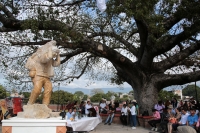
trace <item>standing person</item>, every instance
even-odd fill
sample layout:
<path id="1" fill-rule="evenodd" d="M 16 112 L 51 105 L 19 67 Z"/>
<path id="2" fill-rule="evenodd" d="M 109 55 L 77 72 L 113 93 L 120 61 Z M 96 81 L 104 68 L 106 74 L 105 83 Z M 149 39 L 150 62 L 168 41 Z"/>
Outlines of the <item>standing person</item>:
<path id="1" fill-rule="evenodd" d="M 119 106 L 119 101 L 117 100 L 115 100 L 114 105 L 115 103 L 115 108 L 118 108 Z"/>
<path id="2" fill-rule="evenodd" d="M 176 98 L 173 98 L 172 102 L 171 103 L 174 109 L 177 108 L 178 102 Z"/>
<path id="3" fill-rule="evenodd" d="M 158 103 L 154 106 L 154 110 L 155 108 L 160 114 L 164 112 L 162 111 L 166 108 L 165 107 L 162 102 L 163 101 L 158 101 Z"/>
<path id="4" fill-rule="evenodd" d="M 131 114 L 131 120 L 132 126 L 131 124 L 132 128 L 132 129 L 136 129 L 136 107 L 134 103 L 133 104 L 130 110 Z"/>
<path id="5" fill-rule="evenodd" d="M 138 125 L 139 127 L 140 125 L 138 117 L 140 115 L 139 106 L 136 100 L 132 100 L 133 104 L 135 104 L 136 110 L 136 118 Z"/>
<path id="6" fill-rule="evenodd" d="M 153 115 L 153 120 L 148 121 L 149 125 L 153 128 L 150 130 L 154 131 L 158 131 L 157 130 L 156 124 L 159 123 L 160 123 L 161 119 L 160 114 L 156 109 L 152 109 Z"/>
<path id="7" fill-rule="evenodd" d="M 85 108 L 86 102 L 82 101 L 80 105 L 81 113 L 83 118 L 83 115 L 85 115 Z"/>
<path id="8" fill-rule="evenodd" d="M 122 124 L 126 126 L 127 124 L 127 118 L 128 112 L 128 108 L 126 104 L 123 104 L 123 106 L 121 110 L 121 114 L 120 119 Z"/>
<path id="9" fill-rule="evenodd" d="M 181 99 L 178 103 L 177 107 L 179 108 L 183 106 L 183 101 Z"/>
<path id="10" fill-rule="evenodd" d="M 190 114 L 187 119 L 187 126 L 190 126 L 194 128 L 194 126 L 195 128 L 198 121 L 198 117 L 195 113 L 196 110 L 193 108 L 190 109 Z"/>
<path id="11" fill-rule="evenodd" d="M 112 101 L 110 101 L 109 106 L 108 104 L 109 108 L 110 111 L 111 108 L 113 103 L 114 105 L 114 102 Z"/>
<path id="12" fill-rule="evenodd" d="M 115 104 L 112 104 L 112 105 L 109 111 L 109 114 L 104 124 L 105 126 L 108 122 L 108 125 L 111 125 L 112 121 L 116 111 Z"/>

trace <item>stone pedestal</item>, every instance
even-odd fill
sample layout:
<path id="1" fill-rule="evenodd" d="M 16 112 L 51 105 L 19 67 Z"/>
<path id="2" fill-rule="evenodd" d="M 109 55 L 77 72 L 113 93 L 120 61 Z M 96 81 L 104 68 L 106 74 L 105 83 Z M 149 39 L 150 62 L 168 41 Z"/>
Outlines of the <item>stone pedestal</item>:
<path id="1" fill-rule="evenodd" d="M 66 120 L 62 120 L 62 118 L 61 117 L 57 117 L 45 119 L 32 119 L 12 117 L 13 118 L 5 119 L 7 120 L 2 120 L 2 133 L 66 133 L 66 124 L 67 126 Z"/>
<path id="2" fill-rule="evenodd" d="M 52 112 L 52 110 L 51 109 L 46 106 L 48 105 L 42 104 L 34 104 L 32 105 L 24 105 L 23 108 L 23 112 L 18 112 L 17 117 L 22 118 L 30 118 L 39 119 L 43 119 L 53 117 L 59 117 L 60 112 Z"/>

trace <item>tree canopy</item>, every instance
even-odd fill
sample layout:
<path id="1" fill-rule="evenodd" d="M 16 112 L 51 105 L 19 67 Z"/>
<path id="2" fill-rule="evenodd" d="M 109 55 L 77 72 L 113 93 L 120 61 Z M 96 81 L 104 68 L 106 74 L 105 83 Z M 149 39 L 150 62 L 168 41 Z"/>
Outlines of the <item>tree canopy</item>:
<path id="1" fill-rule="evenodd" d="M 0 65 L 4 67 L 4 71 L 9 78 L 6 78 L 11 82 L 20 85 L 27 79 L 27 71 L 24 71 L 24 65 L 28 57 L 40 46 L 53 39 L 57 41 L 57 46 L 61 49 L 62 65 L 56 72 L 54 79 L 69 83 L 85 74 L 88 79 L 99 80 L 105 80 L 113 83 L 122 84 L 126 81 L 134 90 L 134 94 L 142 109 L 152 107 L 158 99 L 158 92 L 165 87 L 172 85 L 181 85 L 189 82 L 193 82 L 200 79 L 200 70 L 193 71 L 194 66 L 200 65 L 197 59 L 200 46 L 199 36 L 200 30 L 200 0 L 150 0 L 146 1 L 142 0 L 107 0 L 107 8 L 105 12 L 100 12 L 96 6 L 96 0 L 26 0 L 9 1 L 5 0 L 0 4 L 0 19 L 1 25 L 0 30 L 1 34 L 0 57 L 1 60 Z M 71 70 L 67 72 L 64 70 Z"/>

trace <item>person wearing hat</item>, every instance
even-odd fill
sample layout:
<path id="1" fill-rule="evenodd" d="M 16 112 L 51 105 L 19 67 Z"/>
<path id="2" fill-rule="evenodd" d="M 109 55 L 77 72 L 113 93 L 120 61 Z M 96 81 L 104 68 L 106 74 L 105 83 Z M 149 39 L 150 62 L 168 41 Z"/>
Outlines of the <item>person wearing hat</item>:
<path id="1" fill-rule="evenodd" d="M 138 126 L 140 126 L 139 118 L 138 117 L 140 114 L 139 108 L 138 104 L 136 100 L 132 100 L 132 103 L 135 105 L 136 109 L 136 118 Z"/>
<path id="2" fill-rule="evenodd" d="M 123 106 L 121 110 L 121 114 L 120 119 L 122 124 L 126 126 L 127 124 L 127 118 L 128 112 L 128 108 L 126 104 L 123 104 Z"/>

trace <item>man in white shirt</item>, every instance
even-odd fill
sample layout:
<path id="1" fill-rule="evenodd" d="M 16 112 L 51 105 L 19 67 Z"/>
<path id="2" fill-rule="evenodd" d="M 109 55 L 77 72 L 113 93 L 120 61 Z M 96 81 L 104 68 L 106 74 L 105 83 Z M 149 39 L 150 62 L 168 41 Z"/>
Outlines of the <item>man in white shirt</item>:
<path id="1" fill-rule="evenodd" d="M 85 106 L 85 114 L 88 115 L 89 113 L 88 109 L 92 108 L 92 106 L 90 102 L 91 101 L 87 101 L 87 104 Z"/>
<path id="2" fill-rule="evenodd" d="M 123 104 L 123 106 L 121 110 L 121 114 L 120 119 L 122 124 L 126 126 L 127 124 L 127 118 L 128 112 L 128 108 L 126 104 Z"/>
<path id="3" fill-rule="evenodd" d="M 107 111 L 106 106 L 107 106 L 105 102 L 105 100 L 102 100 L 101 104 L 100 102 L 100 112 L 106 112 L 107 114 Z"/>
<path id="4" fill-rule="evenodd" d="M 181 116 L 181 120 L 177 123 L 172 124 L 173 129 L 176 131 L 178 126 L 185 126 L 187 123 L 187 119 L 189 115 L 190 114 L 188 114 L 186 109 L 182 109 L 181 111 L 182 115 Z"/>

